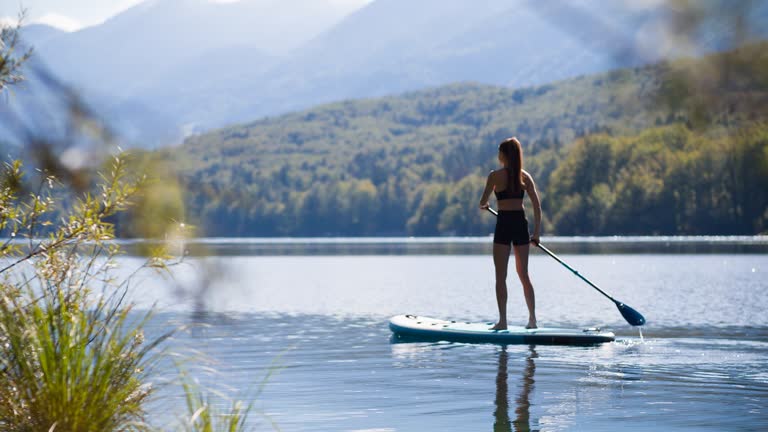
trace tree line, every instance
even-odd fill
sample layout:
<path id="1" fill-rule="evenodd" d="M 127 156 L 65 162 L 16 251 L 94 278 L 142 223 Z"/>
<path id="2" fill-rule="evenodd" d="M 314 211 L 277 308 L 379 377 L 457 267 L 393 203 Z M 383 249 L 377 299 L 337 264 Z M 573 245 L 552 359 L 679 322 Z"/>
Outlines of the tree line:
<path id="1" fill-rule="evenodd" d="M 655 127 L 629 136 L 589 135 L 576 140 L 565 156 L 539 155 L 532 157 L 528 167 L 538 179 L 544 208 L 545 233 L 558 235 L 753 234 L 768 231 L 768 125 L 756 124 L 730 134 L 700 133 L 679 125 Z M 445 166 L 426 164 L 391 168 L 390 174 L 377 177 L 375 168 L 356 175 L 323 176 L 323 164 L 316 169 L 292 169 L 283 164 L 265 179 L 254 174 L 229 177 L 227 182 L 208 181 L 187 187 L 196 192 L 188 204 L 198 216 L 197 223 L 207 235 L 274 236 L 485 235 L 492 231 L 493 219 L 476 208 L 486 175 L 478 169 L 456 180 L 447 177 Z M 548 166 L 555 166 L 550 176 L 540 175 Z M 245 184 L 232 183 L 238 178 L 250 178 Z M 492 167 L 490 155 L 485 166 Z M 393 161 L 385 157 L 376 161 Z"/>

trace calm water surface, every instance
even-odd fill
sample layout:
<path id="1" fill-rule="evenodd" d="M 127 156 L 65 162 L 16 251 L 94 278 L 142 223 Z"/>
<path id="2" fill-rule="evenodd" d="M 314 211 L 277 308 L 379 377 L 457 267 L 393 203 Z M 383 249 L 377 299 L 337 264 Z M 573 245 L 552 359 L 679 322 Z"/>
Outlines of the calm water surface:
<path id="1" fill-rule="evenodd" d="M 610 328 L 618 334 L 617 342 L 590 347 L 477 345 L 448 343 L 398 343 L 391 339 L 386 320 L 392 315 L 406 313 L 470 320 L 493 320 L 495 311 L 491 257 L 481 255 L 365 255 L 281 256 L 233 254 L 192 259 L 173 269 L 175 279 L 144 273 L 132 289 L 133 300 L 141 306 L 156 304 L 160 312 L 151 325 L 154 332 L 181 324 L 196 324 L 175 337 L 168 347 L 182 353 L 194 348 L 206 355 L 216 372 L 198 374 L 204 386 L 254 402 L 251 420 L 258 430 L 309 431 L 445 431 L 514 430 L 518 431 L 711 430 L 755 431 L 768 429 L 768 255 L 762 254 L 563 254 L 563 258 L 591 280 L 645 315 L 644 340 L 624 322 L 614 305 L 547 256 L 533 254 L 529 267 L 536 291 L 540 325 Z M 177 387 L 162 387 L 152 415 L 159 424 L 170 424 L 184 408 Z M 521 288 L 510 277 L 509 321 L 524 324 L 526 316 Z M 126 269 L 138 264 L 138 259 L 124 258 Z M 261 381 L 270 373 L 266 383 L 259 393 Z"/>

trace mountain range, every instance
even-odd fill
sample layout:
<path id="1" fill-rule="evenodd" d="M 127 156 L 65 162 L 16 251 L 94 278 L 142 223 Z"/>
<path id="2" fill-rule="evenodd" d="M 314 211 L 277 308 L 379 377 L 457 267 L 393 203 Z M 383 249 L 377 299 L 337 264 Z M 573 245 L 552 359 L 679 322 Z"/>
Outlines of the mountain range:
<path id="1" fill-rule="evenodd" d="M 69 33 L 38 25 L 24 27 L 22 35 L 35 49 L 37 58 L 61 79 L 74 87 L 133 145 L 155 146 L 180 142 L 185 136 L 225 125 L 280 114 L 338 100 L 373 97 L 467 81 L 515 88 L 540 84 L 576 76 L 649 63 L 666 58 L 727 49 L 746 40 L 768 37 L 768 4 L 742 2 L 750 7 L 739 16 L 733 3 L 723 0 L 706 0 L 695 4 L 706 12 L 695 27 L 686 14 L 662 1 L 628 1 L 568 0 L 553 2 L 526 0 L 375 0 L 359 8 L 335 0 L 245 0 L 223 3 L 204 0 L 148 0 L 96 26 Z M 35 120 L 33 73 L 28 87 L 20 89 L 14 103 L 29 106 L 24 115 Z M 675 29 L 691 29 L 682 40 Z"/>

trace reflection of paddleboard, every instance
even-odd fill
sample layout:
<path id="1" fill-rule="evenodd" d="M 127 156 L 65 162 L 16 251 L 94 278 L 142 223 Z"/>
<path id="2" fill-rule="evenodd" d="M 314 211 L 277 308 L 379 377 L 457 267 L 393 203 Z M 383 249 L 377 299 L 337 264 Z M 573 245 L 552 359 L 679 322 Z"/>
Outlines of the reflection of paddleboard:
<path id="1" fill-rule="evenodd" d="M 478 323 L 450 321 L 411 315 L 399 315 L 390 319 L 389 326 L 391 330 L 397 337 L 402 338 L 421 340 L 436 340 L 477 343 L 530 344 L 587 345 L 615 341 L 615 333 L 602 331 L 596 328 L 584 329 L 548 328 L 527 329 L 517 326 L 511 326 L 506 330 L 489 330 L 493 323 L 482 322 Z"/>

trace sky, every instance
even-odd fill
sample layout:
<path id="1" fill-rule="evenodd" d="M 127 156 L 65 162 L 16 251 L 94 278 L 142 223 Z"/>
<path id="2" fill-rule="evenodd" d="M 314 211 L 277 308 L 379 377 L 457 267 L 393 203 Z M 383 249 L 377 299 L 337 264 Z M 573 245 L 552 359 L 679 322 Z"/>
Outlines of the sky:
<path id="1" fill-rule="evenodd" d="M 67 31 L 75 31 L 82 28 L 99 24 L 111 17 L 146 0 L 3 0 L 0 4 L 0 20 L 7 23 L 14 22 L 21 8 L 26 8 L 28 13 L 26 23 L 43 23 Z M 363 6 L 373 0 L 326 0 L 332 3 L 347 5 Z M 214 2 L 232 2 L 240 0 L 208 0 Z"/>
<path id="2" fill-rule="evenodd" d="M 7 20 L 16 17 L 22 8 L 26 8 L 28 13 L 26 23 L 44 23 L 68 31 L 74 31 L 81 28 L 98 24 L 130 7 L 142 2 L 144 0 L 5 0 L 0 5 L 0 16 Z"/>

